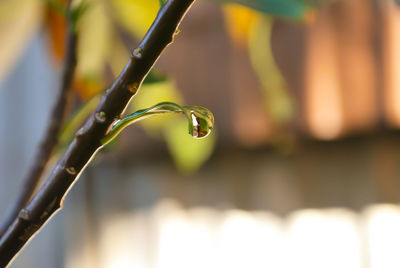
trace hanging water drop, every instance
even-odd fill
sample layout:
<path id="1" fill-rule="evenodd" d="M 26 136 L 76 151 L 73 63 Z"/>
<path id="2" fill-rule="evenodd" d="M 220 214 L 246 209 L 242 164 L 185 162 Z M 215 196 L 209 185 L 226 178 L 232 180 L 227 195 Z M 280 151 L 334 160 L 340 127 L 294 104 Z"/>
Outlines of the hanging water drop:
<path id="1" fill-rule="evenodd" d="M 189 123 L 189 134 L 190 134 L 195 138 L 203 138 L 209 135 L 211 132 L 213 128 L 214 122 L 214 118 L 211 112 L 207 109 L 203 107 L 197 106 L 184 106 L 184 108 L 189 110 L 190 118 L 191 119 Z"/>

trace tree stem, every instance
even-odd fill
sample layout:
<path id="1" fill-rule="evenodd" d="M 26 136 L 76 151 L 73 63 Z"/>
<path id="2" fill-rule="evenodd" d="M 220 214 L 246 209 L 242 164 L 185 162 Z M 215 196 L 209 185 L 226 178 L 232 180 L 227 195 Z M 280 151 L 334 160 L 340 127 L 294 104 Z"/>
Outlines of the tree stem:
<path id="1" fill-rule="evenodd" d="M 67 34 L 66 43 L 66 53 L 64 61 L 62 77 L 59 95 L 50 115 L 50 120 L 37 152 L 34 158 L 34 161 L 28 172 L 24 178 L 21 190 L 18 194 L 16 201 L 5 218 L 0 228 L 0 238 L 17 216 L 19 212 L 27 203 L 30 199 L 39 182 L 48 163 L 51 155 L 58 143 L 58 137 L 67 109 L 70 90 L 74 75 L 77 61 L 76 55 L 77 45 L 77 36 L 76 32 L 69 30 Z"/>
<path id="2" fill-rule="evenodd" d="M 0 267 L 5 267 L 16 255 L 28 241 L 48 220 L 52 215 L 62 207 L 63 200 L 72 185 L 95 154 L 102 147 L 101 140 L 114 121 L 120 118 L 130 100 L 136 93 L 142 82 L 166 46 L 173 41 L 173 37 L 179 24 L 194 0 L 169 0 L 159 11 L 155 20 L 138 47 L 133 52 L 128 63 L 111 87 L 101 99 L 96 109 L 84 125 L 78 132 L 64 155 L 57 164 L 44 185 L 25 208 L 21 209 L 18 216 L 0 239 Z"/>

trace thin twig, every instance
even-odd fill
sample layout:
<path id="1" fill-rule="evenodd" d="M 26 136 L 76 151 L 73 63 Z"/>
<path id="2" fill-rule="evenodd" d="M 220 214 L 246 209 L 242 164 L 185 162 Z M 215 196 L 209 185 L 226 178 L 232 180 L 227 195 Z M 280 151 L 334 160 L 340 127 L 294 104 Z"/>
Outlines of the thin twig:
<path id="1" fill-rule="evenodd" d="M 51 155 L 58 143 L 58 138 L 62 123 L 65 116 L 68 104 L 69 94 L 76 66 L 76 58 L 77 36 L 75 31 L 69 30 L 67 34 L 66 53 L 64 61 L 61 85 L 59 95 L 50 115 L 50 121 L 34 158 L 34 161 L 28 172 L 24 178 L 21 190 L 18 194 L 15 202 L 3 221 L 0 230 L 0 238 L 18 215 L 18 212 L 27 204 L 39 183 Z"/>
<path id="2" fill-rule="evenodd" d="M 136 93 L 143 80 L 166 46 L 172 42 L 178 25 L 194 0 L 169 0 L 159 11 L 155 20 L 139 46 L 133 52 L 129 61 L 124 69 L 108 91 L 102 98 L 98 106 L 82 128 L 78 132 L 64 155 L 59 161 L 46 182 L 28 205 L 20 211 L 17 218 L 0 239 L 0 267 L 5 267 L 18 253 L 27 242 L 48 220 L 52 215 L 62 207 L 63 200 L 70 188 L 97 151 L 102 147 L 101 141 L 114 121 L 120 118 L 130 100 Z"/>

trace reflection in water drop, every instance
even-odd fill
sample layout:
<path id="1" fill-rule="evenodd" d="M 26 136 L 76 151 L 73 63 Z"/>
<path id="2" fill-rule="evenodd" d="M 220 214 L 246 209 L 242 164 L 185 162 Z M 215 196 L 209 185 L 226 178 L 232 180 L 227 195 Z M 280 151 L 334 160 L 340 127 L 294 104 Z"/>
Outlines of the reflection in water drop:
<path id="1" fill-rule="evenodd" d="M 189 124 L 189 132 L 193 137 L 198 138 L 203 138 L 207 136 L 211 133 L 212 127 L 213 129 L 214 120 L 213 116 L 211 112 L 205 108 L 197 106 L 185 106 L 184 108 L 189 110 L 190 116 L 191 116 Z"/>

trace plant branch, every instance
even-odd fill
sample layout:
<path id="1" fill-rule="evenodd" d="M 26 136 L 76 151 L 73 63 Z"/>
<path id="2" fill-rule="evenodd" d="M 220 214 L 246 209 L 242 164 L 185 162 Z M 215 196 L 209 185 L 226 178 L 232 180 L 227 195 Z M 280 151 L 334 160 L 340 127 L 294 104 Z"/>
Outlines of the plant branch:
<path id="1" fill-rule="evenodd" d="M 172 42 L 177 27 L 194 0 L 169 0 L 159 11 L 155 20 L 138 47 L 133 52 L 128 63 L 111 87 L 101 99 L 95 111 L 78 132 L 64 155 L 59 161 L 43 186 L 28 205 L 20 211 L 16 219 L 0 239 L 0 267 L 5 267 L 28 241 L 48 220 L 52 215 L 62 207 L 63 200 L 72 185 L 95 154 L 102 146 L 101 141 L 115 120 L 120 118 L 131 98 L 137 91 L 146 76 L 166 46 Z"/>
<path id="2" fill-rule="evenodd" d="M 63 120 L 62 120 L 65 116 L 68 104 L 68 98 L 76 66 L 76 58 L 77 36 L 76 31 L 69 30 L 67 34 L 66 53 L 63 66 L 63 71 L 59 95 L 50 114 L 49 124 L 48 125 L 39 147 L 34 158 L 34 162 L 24 178 L 21 190 L 18 194 L 16 201 L 13 205 L 3 221 L 0 230 L 0 238 L 17 216 L 20 210 L 30 199 L 34 191 L 39 183 L 48 162 L 55 147 L 57 146 L 59 134 Z"/>

